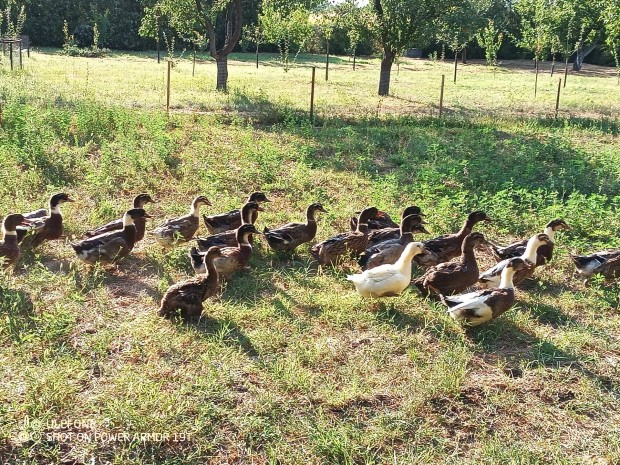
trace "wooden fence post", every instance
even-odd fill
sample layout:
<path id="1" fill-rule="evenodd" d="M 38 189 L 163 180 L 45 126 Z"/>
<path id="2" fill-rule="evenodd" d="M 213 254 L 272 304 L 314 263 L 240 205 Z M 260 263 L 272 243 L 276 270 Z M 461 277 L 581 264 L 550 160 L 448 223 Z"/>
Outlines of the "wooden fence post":
<path id="1" fill-rule="evenodd" d="M 329 39 L 326 43 L 326 63 L 325 74 L 325 78 L 326 82 L 328 80 L 329 70 Z"/>
<path id="2" fill-rule="evenodd" d="M 310 110 L 310 121 L 313 122 L 314 112 L 314 105 L 315 85 L 315 79 L 316 67 L 312 66 L 312 76 L 311 89 Z"/>
<path id="3" fill-rule="evenodd" d="M 558 86 L 557 91 L 556 103 L 555 110 L 555 117 L 557 120 L 559 106 L 560 96 L 562 82 L 562 78 L 559 78 Z"/>
<path id="4" fill-rule="evenodd" d="M 440 119 L 442 115 L 443 105 L 444 89 L 445 81 L 445 75 L 442 74 L 441 87 L 440 93 L 439 110 L 439 117 Z"/>
<path id="5" fill-rule="evenodd" d="M 172 63 L 169 59 L 168 61 L 167 76 L 167 81 L 166 102 L 166 109 L 167 113 L 169 113 L 170 99 L 170 89 L 171 73 L 171 69 Z"/>

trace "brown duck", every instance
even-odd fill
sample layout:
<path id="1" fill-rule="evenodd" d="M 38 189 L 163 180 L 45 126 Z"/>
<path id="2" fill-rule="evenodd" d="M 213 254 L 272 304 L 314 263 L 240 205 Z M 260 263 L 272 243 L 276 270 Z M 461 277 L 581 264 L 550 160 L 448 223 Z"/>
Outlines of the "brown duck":
<path id="1" fill-rule="evenodd" d="M 369 233 L 369 245 L 373 246 L 389 240 L 398 240 L 401 235 L 401 227 L 397 228 L 387 228 L 371 230 Z M 410 226 L 410 229 L 414 227 L 414 225 L 418 227 L 428 223 L 424 222 L 421 216 L 417 214 L 408 215 L 410 218 L 409 222 Z M 401 224 L 402 226 L 402 219 Z"/>
<path id="2" fill-rule="evenodd" d="M 250 257 L 252 253 L 252 246 L 249 241 L 251 234 L 262 234 L 251 224 L 246 224 L 240 226 L 236 231 L 237 243 L 237 247 L 229 247 L 221 248 L 221 257 L 215 258 L 214 264 L 219 274 L 222 278 L 226 277 L 236 271 L 244 269 L 248 267 Z M 192 247 L 189 253 L 192 262 L 192 266 L 197 274 L 202 274 L 206 272 L 206 269 L 203 257 L 204 253 L 199 252 L 196 247 Z"/>
<path id="3" fill-rule="evenodd" d="M 109 263 L 114 262 L 124 257 L 130 253 L 134 246 L 136 241 L 136 229 L 134 221 L 139 218 L 151 218 L 143 209 L 131 209 L 126 212 L 123 219 L 123 229 L 106 233 L 71 244 L 79 259 L 89 264 L 94 264 L 97 262 Z"/>
<path id="4" fill-rule="evenodd" d="M 490 218 L 482 211 L 476 211 L 469 214 L 468 217 L 460 231 L 454 234 L 445 235 L 429 240 L 423 242 L 426 252 L 415 256 L 414 260 L 418 265 L 427 267 L 437 265 L 457 257 L 461 254 L 462 245 L 465 237 L 471 233 L 474 226 L 481 221 L 490 222 Z"/>
<path id="5" fill-rule="evenodd" d="M 84 236 L 93 237 L 109 232 L 123 229 L 123 222 L 122 218 L 110 222 L 93 230 L 86 232 Z M 155 203 L 149 194 L 143 193 L 136 196 L 133 201 L 133 208 L 143 208 L 148 203 Z M 146 218 L 136 218 L 134 222 L 136 229 L 136 242 L 140 241 L 144 238 L 146 225 Z"/>
<path id="6" fill-rule="evenodd" d="M 265 227 L 263 232 L 270 247 L 276 251 L 291 252 L 300 245 L 311 241 L 315 238 L 317 230 L 316 212 L 327 212 L 320 203 L 313 203 L 307 208 L 306 215 L 307 220 L 306 223 L 289 223 L 275 229 L 270 230 L 269 228 Z"/>
<path id="7" fill-rule="evenodd" d="M 365 252 L 361 255 L 358 261 L 363 270 L 370 269 L 385 264 L 394 264 L 400 257 L 407 244 L 413 241 L 414 234 L 422 233 L 427 234 L 429 233 L 419 221 L 419 215 L 415 214 L 406 217 L 402 220 L 400 230 L 400 237 L 380 242 L 367 248 Z"/>
<path id="8" fill-rule="evenodd" d="M 203 302 L 208 298 L 216 294 L 219 289 L 219 276 L 213 261 L 222 256 L 220 247 L 212 247 L 204 254 L 204 263 L 207 273 L 170 286 L 164 295 L 162 299 L 159 311 L 160 316 L 169 318 L 178 315 L 183 319 L 190 319 L 200 317 L 203 311 Z"/>
<path id="9" fill-rule="evenodd" d="M 413 282 L 424 296 L 431 294 L 435 296 L 455 293 L 460 292 L 473 285 L 478 281 L 479 274 L 479 270 L 474 252 L 474 248 L 483 244 L 488 244 L 483 234 L 477 232 L 473 232 L 465 237 L 462 246 L 462 250 L 461 257 L 457 260 L 437 265 L 427 271 L 424 275 Z"/>
<path id="10" fill-rule="evenodd" d="M 550 242 L 540 246 L 537 251 L 536 266 L 543 266 L 551 261 L 553 254 L 555 235 L 556 231 L 570 230 L 570 226 L 562 219 L 555 219 L 547 224 L 543 232 L 549 237 Z M 503 260 L 523 256 L 529 239 L 525 239 L 513 243 L 505 247 L 501 247 L 491 244 L 491 249 L 494 256 L 499 260 Z"/>
<path id="11" fill-rule="evenodd" d="M 213 246 L 222 247 L 234 247 L 237 245 L 236 230 L 232 230 L 212 235 L 205 238 L 196 238 L 199 251 L 206 251 Z M 247 202 L 241 209 L 242 224 L 254 224 L 257 218 L 257 212 L 262 212 L 265 210 L 256 202 Z M 252 243 L 251 238 L 250 236 L 250 243 Z"/>
<path id="12" fill-rule="evenodd" d="M 393 229 L 397 230 L 395 238 L 398 238 L 398 233 L 399 225 L 393 221 L 387 213 L 379 210 L 376 215 L 368 220 L 368 225 L 370 230 Z M 414 214 L 424 216 L 421 211 L 420 207 L 413 205 L 404 209 L 401 216 L 401 222 L 404 217 Z M 356 230 L 358 218 L 356 217 L 350 217 L 350 224 L 351 230 Z M 359 212 L 357 212 L 358 216 Z"/>
<path id="13" fill-rule="evenodd" d="M 0 265 L 4 268 L 14 267 L 20 255 L 20 250 L 16 228 L 21 225 L 26 226 L 30 225 L 30 220 L 28 220 L 21 214 L 11 214 L 6 216 L 2 225 L 3 239 L 0 243 Z"/>
<path id="14" fill-rule="evenodd" d="M 204 205 L 211 206 L 209 199 L 204 196 L 198 196 L 192 202 L 189 214 L 176 218 L 168 220 L 150 232 L 163 247 L 171 246 L 180 241 L 188 241 L 193 238 L 199 226 L 199 212 L 200 206 Z"/>
<path id="15" fill-rule="evenodd" d="M 204 222 L 210 234 L 216 234 L 233 230 L 236 230 L 242 223 L 242 216 L 240 210 L 232 210 L 228 212 L 211 216 L 203 215 Z M 263 192 L 255 192 L 250 195 L 246 201 L 246 203 L 251 202 L 261 203 L 270 201 Z M 248 223 L 252 224 L 256 221 L 257 213 L 255 212 L 253 219 Z"/>
<path id="16" fill-rule="evenodd" d="M 456 321 L 462 321 L 471 326 L 476 326 L 498 317 L 512 307 L 515 301 L 515 292 L 512 278 L 514 274 L 530 266 L 521 258 L 513 258 L 508 261 L 506 266 L 502 271 L 499 287 L 471 292 L 466 294 L 447 296 L 441 296 L 441 299 L 448 308 L 448 312 Z"/>
<path id="17" fill-rule="evenodd" d="M 31 243 L 32 247 L 36 247 L 46 241 L 59 239 L 64 235 L 63 221 L 63 217 L 59 207 L 66 202 L 75 202 L 65 193 L 57 193 L 50 198 L 49 205 L 49 212 L 45 209 L 41 209 L 31 212 L 22 214 L 25 218 L 31 221 L 30 226 L 18 226 L 17 231 L 18 242 L 22 241 L 28 232 L 33 231 L 32 241 Z"/>
<path id="18" fill-rule="evenodd" d="M 366 248 L 368 244 L 368 237 L 369 231 L 367 223 L 368 219 L 376 215 L 377 211 L 377 207 L 370 207 L 363 210 L 360 214 L 358 219 L 357 230 L 340 234 L 317 244 L 310 249 L 310 255 L 322 266 L 335 263 L 344 255 L 359 256 Z"/>

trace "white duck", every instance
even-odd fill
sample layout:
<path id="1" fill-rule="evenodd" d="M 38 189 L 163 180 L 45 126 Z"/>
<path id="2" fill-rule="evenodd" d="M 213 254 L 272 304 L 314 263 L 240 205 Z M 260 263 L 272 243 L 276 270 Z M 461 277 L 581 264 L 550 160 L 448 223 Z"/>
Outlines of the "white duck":
<path id="1" fill-rule="evenodd" d="M 513 277 L 516 272 L 533 266 L 521 258 L 517 257 L 508 260 L 501 274 L 501 281 L 499 287 L 477 291 L 465 294 L 446 296 L 441 296 L 443 303 L 448 306 L 448 313 L 456 320 L 463 320 L 471 326 L 477 326 L 499 316 L 511 308 L 515 301 L 515 294 L 513 281 Z"/>
<path id="2" fill-rule="evenodd" d="M 552 243 L 549 236 L 543 233 L 540 233 L 533 236 L 529 239 L 524 253 L 519 257 L 532 266 L 527 268 L 522 268 L 513 278 L 514 285 L 518 285 L 533 275 L 537 261 L 537 252 L 540 246 Z M 499 287 L 503 269 L 507 266 L 510 259 L 506 259 L 501 261 L 491 268 L 480 275 L 479 280 L 480 285 L 485 288 Z"/>
<path id="3" fill-rule="evenodd" d="M 421 242 L 412 242 L 407 245 L 397 261 L 393 264 L 386 264 L 367 270 L 360 274 L 352 275 L 347 276 L 347 279 L 353 282 L 357 290 L 362 297 L 381 297 L 394 296 L 398 295 L 406 289 L 410 285 L 411 277 L 412 261 L 413 257 L 421 253 L 426 252 Z"/>

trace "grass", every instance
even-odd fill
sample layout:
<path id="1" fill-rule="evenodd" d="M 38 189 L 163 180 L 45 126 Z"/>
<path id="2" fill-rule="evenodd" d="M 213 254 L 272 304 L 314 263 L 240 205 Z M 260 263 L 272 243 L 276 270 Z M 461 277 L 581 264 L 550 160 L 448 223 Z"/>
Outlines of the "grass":
<path id="1" fill-rule="evenodd" d="M 255 463 L 408 464 L 447 463 L 582 464 L 620 462 L 619 411 L 620 316 L 618 287 L 599 282 L 588 288 L 575 278 L 566 252 L 619 246 L 618 96 L 613 78 L 570 76 L 562 118 L 556 121 L 544 118 L 553 99 L 543 85 L 539 101 L 527 97 L 529 71 L 513 67 L 499 72 L 515 94 L 509 98 L 499 90 L 503 83 L 480 65 L 468 65 L 447 95 L 450 117 L 441 121 L 428 117 L 437 76 L 449 66 L 418 61 L 403 64 L 393 88 L 397 96 L 416 79 L 415 106 L 395 96 L 382 100 L 378 117 L 374 91 L 378 61 L 367 60 L 355 74 L 337 63 L 329 82 L 318 84 L 319 125 L 305 122 L 306 100 L 296 99 L 307 88 L 309 56 L 286 74 L 272 60 L 255 72 L 248 60 L 231 62 L 231 91 L 226 96 L 213 93 L 213 64 L 201 64 L 192 80 L 189 61 L 174 68 L 173 111 L 169 118 L 162 111 L 163 68 L 143 55 L 118 55 L 99 60 L 60 57 L 48 52 L 33 54 L 22 73 L 0 69 L 3 122 L 0 132 L 0 213 L 43 207 L 50 194 L 64 189 L 79 201 L 64 208 L 67 233 L 70 237 L 121 214 L 134 193 L 147 191 L 160 201 L 147 209 L 158 221 L 185 212 L 193 195 L 207 194 L 217 212 L 237 207 L 247 192 L 261 188 L 274 200 L 258 220 L 259 228 L 302 218 L 306 205 L 319 200 L 330 211 L 319 219 L 319 240 L 346 229 L 351 212 L 371 203 L 396 215 L 405 204 L 418 203 L 428 215 L 429 227 L 435 235 L 457 229 L 469 211 L 484 208 L 496 221 L 479 229 L 499 243 L 538 232 L 553 217 L 564 217 L 574 230 L 559 235 L 554 265 L 541 270 L 519 293 L 517 308 L 485 326 L 467 331 L 451 320 L 440 306 L 421 300 L 413 290 L 393 300 L 361 300 L 344 277 L 356 268 L 352 262 L 338 268 L 316 269 L 303 246 L 291 259 L 276 255 L 259 240 L 248 271 L 228 282 L 197 324 L 172 323 L 156 317 L 157 304 L 168 285 L 192 274 L 183 245 L 167 253 L 147 239 L 117 267 L 87 267 L 77 262 L 65 241 L 46 244 L 34 253 L 27 250 L 15 274 L 0 274 L 0 457 L 8 463 L 107 463 L 120 464 Z M 592 93 L 588 99 L 567 96 L 578 88 Z"/>

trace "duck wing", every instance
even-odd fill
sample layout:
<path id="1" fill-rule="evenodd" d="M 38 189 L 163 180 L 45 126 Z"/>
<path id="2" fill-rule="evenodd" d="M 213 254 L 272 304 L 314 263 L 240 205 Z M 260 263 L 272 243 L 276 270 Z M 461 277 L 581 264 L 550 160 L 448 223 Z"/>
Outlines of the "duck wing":
<path id="1" fill-rule="evenodd" d="M 117 220 L 111 221 L 93 230 L 85 232 L 85 236 L 89 237 L 93 237 L 101 235 L 106 233 L 123 229 L 123 222 L 121 218 Z"/>
<path id="2" fill-rule="evenodd" d="M 242 222 L 240 210 L 232 210 L 227 212 L 215 215 L 203 215 L 203 220 L 210 234 L 215 234 L 236 229 L 240 226 Z"/>

